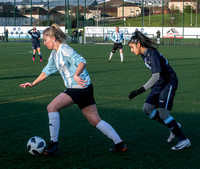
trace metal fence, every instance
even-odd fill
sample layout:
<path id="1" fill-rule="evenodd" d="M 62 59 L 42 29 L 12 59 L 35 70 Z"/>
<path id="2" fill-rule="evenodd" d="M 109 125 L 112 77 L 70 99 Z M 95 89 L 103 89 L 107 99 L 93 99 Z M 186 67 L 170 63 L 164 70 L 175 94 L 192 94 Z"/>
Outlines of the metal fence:
<path id="1" fill-rule="evenodd" d="M 76 32 L 82 30 L 87 26 L 106 27 L 112 26 L 129 27 L 162 27 L 161 31 L 163 34 L 163 29 L 166 27 L 182 27 L 182 36 L 184 36 L 184 27 L 197 28 L 200 26 L 200 0 L 160 0 L 134 0 L 136 1 L 126 0 L 43 0 L 39 1 L 27 0 L 0 0 L 0 27 L 15 26 L 48 26 L 53 23 L 57 23 L 60 25 L 65 27 L 65 32 L 70 36 L 79 36 L 80 34 Z M 1 34 L 5 32 L 0 32 Z"/>

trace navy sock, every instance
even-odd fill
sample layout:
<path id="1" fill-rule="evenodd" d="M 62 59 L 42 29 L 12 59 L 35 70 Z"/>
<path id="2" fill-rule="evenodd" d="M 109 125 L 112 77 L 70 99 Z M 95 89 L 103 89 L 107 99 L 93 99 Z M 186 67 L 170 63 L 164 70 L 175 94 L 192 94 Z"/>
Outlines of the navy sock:
<path id="1" fill-rule="evenodd" d="M 152 112 L 152 115 L 151 113 L 149 117 L 154 120 L 155 120 L 160 123 L 166 125 L 162 119 L 160 118 L 159 113 L 156 109 Z"/>
<path id="2" fill-rule="evenodd" d="M 174 135 L 180 139 L 180 141 L 187 139 L 179 127 L 176 121 L 173 119 L 173 120 L 165 125 L 172 131 Z"/>
<path id="3" fill-rule="evenodd" d="M 39 56 L 41 60 L 42 58 L 42 54 L 40 52 Z"/>

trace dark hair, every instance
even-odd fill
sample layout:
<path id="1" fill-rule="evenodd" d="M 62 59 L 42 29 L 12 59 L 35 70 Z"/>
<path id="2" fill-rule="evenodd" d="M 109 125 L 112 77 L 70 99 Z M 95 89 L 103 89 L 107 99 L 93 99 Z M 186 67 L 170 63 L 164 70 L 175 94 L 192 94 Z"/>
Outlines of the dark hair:
<path id="1" fill-rule="evenodd" d="M 151 39 L 146 36 L 141 32 L 139 31 L 137 31 L 133 33 L 133 35 L 129 41 L 129 43 L 127 44 L 133 43 L 135 44 L 140 43 L 142 47 L 156 49 L 158 48 L 158 45 L 151 40 Z"/>

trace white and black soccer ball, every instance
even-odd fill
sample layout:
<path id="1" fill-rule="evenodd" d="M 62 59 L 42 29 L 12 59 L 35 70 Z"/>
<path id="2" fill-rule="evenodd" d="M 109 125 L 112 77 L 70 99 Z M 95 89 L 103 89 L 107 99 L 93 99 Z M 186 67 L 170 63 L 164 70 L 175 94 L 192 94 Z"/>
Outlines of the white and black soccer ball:
<path id="1" fill-rule="evenodd" d="M 44 151 L 46 147 L 46 143 L 44 139 L 38 136 L 35 136 L 33 137 L 28 140 L 27 147 L 29 153 L 33 155 L 39 155 L 43 154 Z"/>

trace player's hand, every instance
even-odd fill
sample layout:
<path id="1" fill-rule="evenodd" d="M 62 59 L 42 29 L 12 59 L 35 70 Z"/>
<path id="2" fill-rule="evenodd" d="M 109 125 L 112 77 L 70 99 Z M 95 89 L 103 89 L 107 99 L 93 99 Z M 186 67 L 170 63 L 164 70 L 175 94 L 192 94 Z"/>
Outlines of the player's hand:
<path id="1" fill-rule="evenodd" d="M 31 87 L 35 86 L 31 83 L 25 83 L 23 84 L 18 85 L 22 88 Z"/>
<path id="2" fill-rule="evenodd" d="M 131 93 L 130 91 L 129 98 L 130 99 L 132 99 L 136 96 L 144 92 L 145 92 L 145 91 L 144 87 L 141 87 L 140 89 L 132 91 Z"/>
<path id="3" fill-rule="evenodd" d="M 77 83 L 79 85 L 83 87 L 84 87 L 88 84 L 85 83 L 89 82 L 84 80 L 83 79 L 76 75 L 74 75 L 73 79 L 74 77 L 74 79 Z"/>

